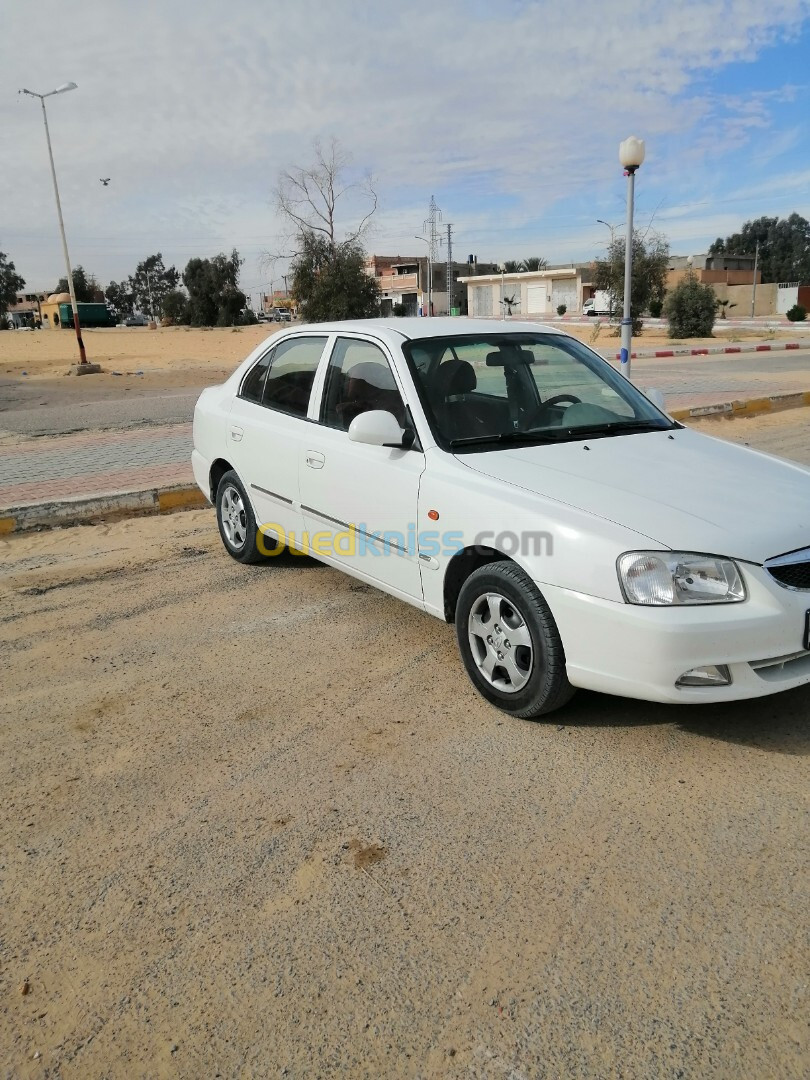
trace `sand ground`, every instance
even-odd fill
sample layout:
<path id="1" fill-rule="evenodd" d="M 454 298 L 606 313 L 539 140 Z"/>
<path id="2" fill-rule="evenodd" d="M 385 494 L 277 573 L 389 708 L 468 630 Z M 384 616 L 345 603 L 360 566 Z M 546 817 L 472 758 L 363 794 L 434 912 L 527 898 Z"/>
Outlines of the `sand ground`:
<path id="1" fill-rule="evenodd" d="M 450 627 L 313 561 L 288 557 L 250 569 L 227 558 L 210 510 L 12 537 L 0 542 L 0 883 L 0 1075 L 17 1078 L 396 1077 L 544 1080 L 573 1077 L 796 1078 L 808 1076 L 807 811 L 810 692 L 804 690 L 739 705 L 679 709 L 580 693 L 566 710 L 539 724 L 512 720 L 482 702 L 463 674 Z M 760 444 L 787 415 L 706 426 Z"/>
<path id="2" fill-rule="evenodd" d="M 142 371 L 138 385 L 170 388 L 196 384 L 202 381 L 215 382 L 224 377 L 261 341 L 285 328 L 262 324 L 252 327 L 200 329 L 183 327 L 151 329 L 133 327 L 82 331 L 88 358 L 101 364 L 105 374 L 92 377 L 94 381 L 115 379 L 117 386 L 122 376 Z M 25 371 L 31 379 L 50 379 L 63 376 L 78 359 L 75 337 L 71 332 L 61 331 L 0 332 L 0 375 L 19 376 Z M 596 348 L 609 350 L 619 343 L 609 326 L 571 325 L 564 326 L 566 330 Z M 771 337 L 765 331 L 743 329 L 711 339 L 694 339 L 684 343 L 697 347 Z M 633 341 L 636 347 L 669 345 L 673 343 L 664 330 L 649 330 Z M 790 331 L 778 330 L 772 335 L 774 341 L 791 339 Z"/>

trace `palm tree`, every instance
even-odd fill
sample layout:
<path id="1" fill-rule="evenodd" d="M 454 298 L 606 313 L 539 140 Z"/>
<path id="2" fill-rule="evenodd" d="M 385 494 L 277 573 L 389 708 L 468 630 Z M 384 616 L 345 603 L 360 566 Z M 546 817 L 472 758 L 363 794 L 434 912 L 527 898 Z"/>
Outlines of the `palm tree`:
<path id="1" fill-rule="evenodd" d="M 547 261 L 539 257 L 531 257 L 521 261 L 508 260 L 504 262 L 503 266 L 506 273 L 518 273 L 542 270 L 547 267 Z"/>

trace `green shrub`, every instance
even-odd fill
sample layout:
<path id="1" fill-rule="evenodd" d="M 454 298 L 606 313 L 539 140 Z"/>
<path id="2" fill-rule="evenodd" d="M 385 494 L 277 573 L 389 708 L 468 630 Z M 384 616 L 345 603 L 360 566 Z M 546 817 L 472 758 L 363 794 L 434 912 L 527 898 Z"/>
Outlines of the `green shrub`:
<path id="1" fill-rule="evenodd" d="M 710 285 L 701 284 L 694 273 L 689 273 L 675 288 L 668 293 L 664 302 L 664 312 L 669 324 L 669 335 L 674 338 L 711 337 L 712 333 L 717 305 L 716 295 Z"/>
<path id="2" fill-rule="evenodd" d="M 807 311 L 804 306 L 797 304 L 790 309 L 786 313 L 788 320 L 792 322 L 802 322 L 806 320 L 807 316 Z"/>
<path id="3" fill-rule="evenodd" d="M 663 300 L 659 299 L 652 299 L 649 304 L 649 313 L 652 318 L 660 318 L 663 310 Z"/>
<path id="4" fill-rule="evenodd" d="M 392 309 L 394 317 L 404 317 L 406 313 L 405 305 L 402 303 L 394 303 Z"/>
<path id="5" fill-rule="evenodd" d="M 559 304 L 556 309 L 558 317 L 563 317 L 567 310 L 567 306 L 564 304 Z"/>

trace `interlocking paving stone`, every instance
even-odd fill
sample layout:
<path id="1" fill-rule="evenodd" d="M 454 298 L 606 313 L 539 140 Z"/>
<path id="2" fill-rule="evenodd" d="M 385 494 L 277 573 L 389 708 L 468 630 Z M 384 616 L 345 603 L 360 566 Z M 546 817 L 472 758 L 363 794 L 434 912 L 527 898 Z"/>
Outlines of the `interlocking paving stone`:
<path id="1" fill-rule="evenodd" d="M 93 432 L 27 441 L 3 448 L 0 472 L 0 508 L 29 505 L 42 502 L 180 485 L 194 482 L 190 461 L 192 445 L 190 423 L 122 432 Z"/>

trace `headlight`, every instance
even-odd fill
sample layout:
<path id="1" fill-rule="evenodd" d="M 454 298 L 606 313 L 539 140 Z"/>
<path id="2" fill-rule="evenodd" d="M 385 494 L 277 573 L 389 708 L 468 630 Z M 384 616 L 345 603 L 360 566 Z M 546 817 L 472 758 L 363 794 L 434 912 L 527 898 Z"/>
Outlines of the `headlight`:
<path id="1" fill-rule="evenodd" d="M 730 560 L 708 555 L 673 552 L 629 552 L 620 557 L 617 565 L 620 582 L 626 599 L 631 604 L 661 606 L 742 602 L 746 597 L 745 586 L 736 564 Z"/>

